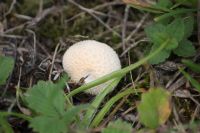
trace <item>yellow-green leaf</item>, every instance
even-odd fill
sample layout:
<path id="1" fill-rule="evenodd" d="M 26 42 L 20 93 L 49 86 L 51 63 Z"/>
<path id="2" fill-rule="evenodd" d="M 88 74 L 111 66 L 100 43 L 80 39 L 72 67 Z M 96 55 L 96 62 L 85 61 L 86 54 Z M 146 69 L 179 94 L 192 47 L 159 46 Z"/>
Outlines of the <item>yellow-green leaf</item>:
<path id="1" fill-rule="evenodd" d="M 142 94 L 142 100 L 138 107 L 139 117 L 140 122 L 146 126 L 146 127 L 151 128 L 156 128 L 160 125 L 164 124 L 168 118 L 171 112 L 170 103 L 170 95 L 166 90 L 159 88 L 157 89 L 151 89 L 146 93 Z"/>

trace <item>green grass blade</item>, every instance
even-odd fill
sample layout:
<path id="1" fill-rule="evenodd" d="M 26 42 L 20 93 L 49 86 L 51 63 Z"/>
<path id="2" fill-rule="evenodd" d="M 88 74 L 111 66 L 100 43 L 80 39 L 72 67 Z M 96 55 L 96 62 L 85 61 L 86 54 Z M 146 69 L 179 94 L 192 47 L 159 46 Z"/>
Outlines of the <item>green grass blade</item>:
<path id="1" fill-rule="evenodd" d="M 92 108 L 88 108 L 84 117 L 83 122 L 83 123 L 88 125 L 88 127 L 90 123 L 93 118 L 93 117 L 95 114 L 97 109 L 104 98 L 119 82 L 121 79 L 122 78 L 115 78 L 117 79 L 113 80 L 111 84 L 105 88 L 103 92 L 96 96 L 94 100 L 91 104 Z"/>
<path id="2" fill-rule="evenodd" d="M 31 119 L 32 118 L 28 116 L 23 114 L 12 112 L 5 112 L 1 111 L 0 114 L 0 116 L 4 116 L 5 117 L 9 116 L 13 116 L 24 119 L 25 120 L 30 121 Z"/>
<path id="3" fill-rule="evenodd" d="M 158 14 L 166 12 L 170 11 L 169 10 L 160 8 L 152 7 L 154 6 L 150 7 L 144 7 L 131 4 L 129 4 L 130 6 L 137 9 L 142 10 L 149 12 Z"/>
<path id="4" fill-rule="evenodd" d="M 193 71 L 199 73 L 200 73 L 200 65 L 199 64 L 195 64 L 193 61 L 184 59 L 183 58 L 182 63 L 183 63 Z"/>
<path id="5" fill-rule="evenodd" d="M 141 59 L 137 62 L 120 70 L 115 71 L 110 74 L 104 76 L 94 81 L 84 85 L 72 91 L 67 95 L 66 94 L 66 99 L 68 99 L 73 96 L 83 91 L 91 88 L 107 81 L 117 77 L 121 77 L 125 75 L 127 73 L 135 69 L 145 63 L 150 59 L 156 55 L 163 50 L 168 43 L 169 43 L 170 39 L 167 39 L 165 42 L 160 45 L 160 47 L 150 54 L 142 59 Z"/>
<path id="6" fill-rule="evenodd" d="M 155 18 L 154 19 L 155 21 L 159 21 L 167 18 L 173 16 L 180 14 L 186 14 L 184 13 L 194 12 L 198 10 L 196 9 L 176 9 L 178 10 L 174 10 L 168 13 L 166 13 L 162 15 Z"/>
<path id="7" fill-rule="evenodd" d="M 185 76 L 187 80 L 189 80 L 192 85 L 192 86 L 196 88 L 196 90 L 200 92 L 200 83 L 192 77 L 190 76 L 191 75 L 186 72 L 181 68 L 179 69 L 181 73 Z"/>
<path id="8" fill-rule="evenodd" d="M 0 128 L 2 128 L 4 133 L 14 133 L 14 132 L 11 126 L 6 120 L 4 117 L 0 116 L 0 126 L 1 124 Z"/>
<path id="9" fill-rule="evenodd" d="M 124 97 L 124 96 L 129 95 L 133 93 L 138 93 L 135 89 L 131 88 L 128 89 L 118 94 L 110 99 L 101 110 L 96 116 L 92 122 L 91 125 L 91 127 L 96 127 L 102 120 L 106 114 L 110 109 L 113 105 L 114 104 L 119 100 Z"/>

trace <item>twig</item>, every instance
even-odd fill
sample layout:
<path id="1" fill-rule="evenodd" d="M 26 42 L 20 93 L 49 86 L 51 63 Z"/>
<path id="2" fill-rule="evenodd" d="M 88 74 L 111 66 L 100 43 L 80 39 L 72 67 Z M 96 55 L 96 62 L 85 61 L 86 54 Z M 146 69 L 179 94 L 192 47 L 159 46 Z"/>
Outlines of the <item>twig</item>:
<path id="1" fill-rule="evenodd" d="M 200 106 L 198 104 L 197 107 L 196 107 L 194 112 L 190 121 L 190 123 L 193 123 L 195 119 L 195 118 L 198 114 L 200 110 Z"/>
<path id="2" fill-rule="evenodd" d="M 165 88 L 169 88 L 172 84 L 177 78 L 179 75 L 180 77 L 181 72 L 179 71 L 170 79 L 172 80 L 169 80 L 165 87 Z"/>
<path id="3" fill-rule="evenodd" d="M 98 23 L 100 23 L 110 31 L 111 31 L 117 35 L 119 37 L 121 37 L 121 35 L 115 31 L 108 25 L 105 23 L 98 17 L 94 14 L 92 9 L 89 9 L 84 7 L 72 0 L 68 0 L 68 2 L 76 6 L 80 9 L 87 13 L 93 17 L 98 21 L 100 22 Z"/>
<path id="4" fill-rule="evenodd" d="M 127 23 L 129 12 L 129 8 L 131 7 L 127 6 L 126 5 L 124 16 L 122 30 L 122 46 L 123 52 L 126 48 L 126 40 L 125 42 L 126 32 Z"/>
<path id="5" fill-rule="evenodd" d="M 175 83 L 174 84 L 170 86 L 168 90 L 172 93 L 173 92 L 177 89 L 183 85 L 185 85 L 183 84 L 187 81 L 186 80 L 183 76 L 181 78 L 177 79 Z"/>
<path id="6" fill-rule="evenodd" d="M 146 19 L 149 15 L 150 14 L 145 14 L 140 21 L 137 26 L 129 35 L 126 39 L 126 41 L 129 41 L 131 39 L 133 35 L 137 33 L 137 32 L 145 21 Z"/>
<path id="7" fill-rule="evenodd" d="M 43 11 L 43 12 L 39 14 L 34 18 L 30 21 L 28 23 L 27 27 L 31 27 L 35 25 L 48 15 L 51 13 L 59 12 L 63 10 L 65 8 L 63 7 L 57 6 L 53 6 L 44 10 Z"/>
<path id="8" fill-rule="evenodd" d="M 1 34 L 0 32 L 0 37 L 10 38 L 17 39 L 24 39 L 25 37 L 26 36 L 13 35 L 5 34 Z"/>
<path id="9" fill-rule="evenodd" d="M 52 60 L 51 65 L 51 66 L 48 79 L 50 80 L 48 81 L 51 81 L 51 77 L 54 65 L 55 60 L 59 46 L 60 46 L 60 44 L 59 42 L 56 46 Z"/>
<path id="10" fill-rule="evenodd" d="M 5 14 L 5 16 L 6 16 L 11 13 L 12 9 L 13 10 L 15 3 L 16 5 L 16 0 L 13 0 L 9 9 Z"/>
<path id="11" fill-rule="evenodd" d="M 43 9 L 43 0 L 40 0 L 39 6 L 38 15 L 42 13 Z"/>
<path id="12" fill-rule="evenodd" d="M 40 49 L 45 53 L 47 57 L 51 58 L 52 57 L 50 53 L 48 52 L 47 48 L 38 41 L 37 40 L 37 45 L 39 49 Z"/>
<path id="13" fill-rule="evenodd" d="M 5 33 L 9 33 L 14 31 L 20 29 L 24 28 L 27 24 L 27 22 L 24 23 L 9 29 L 3 32 Z"/>
<path id="14" fill-rule="evenodd" d="M 31 19 L 31 20 L 17 26 L 12 28 L 5 31 L 4 33 L 7 33 L 12 32 L 18 29 L 21 29 L 25 27 L 32 28 L 30 27 L 34 26 L 48 15 L 52 13 L 59 12 L 63 10 L 64 8 L 64 6 L 60 7 L 61 6 L 53 6 L 44 10 L 34 18 Z M 13 36 L 9 35 L 9 36 L 4 34 L 5 37 L 11 37 L 15 38 Z"/>
<path id="15" fill-rule="evenodd" d="M 36 50 L 36 36 L 35 32 L 31 31 L 33 30 L 28 29 L 25 31 L 27 31 L 32 34 L 33 34 L 33 57 L 32 68 L 36 67 L 35 66 L 36 58 L 36 53 L 37 55 Z"/>
<path id="16" fill-rule="evenodd" d="M 178 129 L 181 130 L 182 133 L 186 133 L 186 132 L 180 120 L 178 113 L 174 104 L 173 103 L 173 107 L 172 111 L 177 122 L 178 122 L 179 126 L 180 127 L 177 126 Z"/>
<path id="17" fill-rule="evenodd" d="M 137 106 L 132 106 L 129 108 L 121 114 L 121 116 L 125 116 L 127 114 L 131 111 L 135 109 L 136 107 Z"/>
<path id="18" fill-rule="evenodd" d="M 21 14 L 14 13 L 13 15 L 17 18 L 21 19 L 28 20 L 28 21 L 34 19 L 32 17 Z"/>
<path id="19" fill-rule="evenodd" d="M 193 97 L 191 94 L 188 94 L 191 100 L 195 103 L 200 107 L 200 105 L 199 101 L 194 98 Z"/>
<path id="20" fill-rule="evenodd" d="M 150 41 L 146 38 L 143 39 L 138 41 L 130 45 L 129 47 L 122 51 L 124 52 L 119 56 L 122 57 L 129 51 L 133 48 L 137 46 L 137 45 L 142 42 L 146 42 Z"/>
<path id="21" fill-rule="evenodd" d="M 108 6 L 120 5 L 125 3 L 119 1 L 115 1 L 113 2 L 107 2 L 101 5 L 100 5 L 97 6 L 91 9 L 94 11 Z M 65 23 L 67 23 L 83 15 L 84 14 L 86 13 L 84 12 L 80 12 L 82 13 L 77 14 L 70 18 L 65 21 Z M 115 16 L 115 18 L 116 18 L 116 17 Z"/>
<path id="22" fill-rule="evenodd" d="M 127 5 L 124 12 L 124 17 L 122 27 L 122 50 L 124 51 L 126 48 L 126 39 L 125 41 L 126 35 L 126 30 L 128 17 L 129 13 L 129 8 L 131 8 Z M 126 54 L 125 58 L 126 64 L 127 62 L 127 56 Z M 126 76 L 124 80 L 127 80 L 127 78 Z M 131 76 L 131 71 L 130 74 Z"/>
<path id="23" fill-rule="evenodd" d="M 135 90 L 135 84 L 134 84 L 132 72 L 131 71 L 129 72 L 132 85 L 134 90 Z M 128 54 L 128 65 L 132 64 L 131 63 L 130 51 Z M 137 91 L 136 90 L 136 92 L 137 92 Z"/>

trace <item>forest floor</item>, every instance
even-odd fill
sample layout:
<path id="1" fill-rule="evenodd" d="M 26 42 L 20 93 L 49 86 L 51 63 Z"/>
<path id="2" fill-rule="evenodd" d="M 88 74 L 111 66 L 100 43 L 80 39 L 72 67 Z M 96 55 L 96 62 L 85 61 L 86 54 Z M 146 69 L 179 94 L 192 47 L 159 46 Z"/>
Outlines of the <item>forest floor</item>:
<path id="1" fill-rule="evenodd" d="M 44 0 L 40 2 L 33 0 L 0 0 L 0 54 L 14 57 L 15 61 L 14 70 L 7 81 L 6 85 L 0 87 L 0 110 L 26 113 L 25 105 L 16 99 L 16 91 L 19 86 L 24 93 L 29 88 L 36 84 L 40 80 L 50 80 L 54 82 L 58 80 L 63 71 L 62 62 L 62 57 L 64 53 L 70 46 L 79 41 L 88 39 L 103 42 L 111 46 L 118 54 L 123 67 L 129 66 L 144 57 L 150 46 L 149 41 L 144 31 L 145 27 L 153 23 L 153 16 L 151 13 L 135 9 L 118 0 L 71 0 L 67 2 L 64 0 Z M 127 74 L 120 82 L 114 91 L 106 97 L 105 101 L 116 94 L 121 90 L 132 87 L 138 86 L 147 90 L 158 86 L 168 90 L 172 95 L 171 102 L 171 114 L 169 118 L 164 124 L 157 128 L 157 132 L 163 132 L 169 129 L 176 129 L 177 132 L 185 132 L 200 131 L 198 124 L 190 126 L 191 123 L 200 119 L 200 94 L 179 71 L 179 67 L 185 67 L 180 58 L 175 55 L 171 55 L 165 62 L 155 65 L 145 64 Z M 105 127 L 109 122 L 119 118 L 133 124 L 133 130 L 141 129 L 143 126 L 138 120 L 138 113 L 136 107 L 141 98 L 141 95 L 131 95 L 125 97 L 114 105 L 109 113 L 104 119 L 99 128 Z M 23 133 L 32 132 L 25 121 L 14 117 L 7 118 L 16 133 Z M 90 103 L 95 96 L 82 93 L 72 97 L 76 105 L 83 103 Z M 196 27 L 193 33 L 192 39 L 197 52 L 191 59 L 197 63 L 200 63 L 200 54 L 197 36 L 198 32 Z M 200 82 L 200 75 L 190 70 L 186 71 Z M 69 83 L 72 89 L 76 88 L 74 85 Z M 91 132 L 99 132 L 98 128 Z"/>

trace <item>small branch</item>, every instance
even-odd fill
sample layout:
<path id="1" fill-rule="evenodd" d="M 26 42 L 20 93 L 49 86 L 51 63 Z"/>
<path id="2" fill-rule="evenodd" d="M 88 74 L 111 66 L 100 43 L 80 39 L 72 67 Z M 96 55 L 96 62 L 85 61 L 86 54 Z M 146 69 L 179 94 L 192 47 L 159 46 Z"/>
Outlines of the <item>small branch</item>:
<path id="1" fill-rule="evenodd" d="M 33 55 L 32 68 L 36 67 L 35 66 L 36 58 L 37 51 L 36 50 L 36 36 L 35 32 L 29 29 L 25 30 L 33 35 Z"/>
<path id="2" fill-rule="evenodd" d="M 51 64 L 51 66 L 48 79 L 50 80 L 48 81 L 51 81 L 51 77 L 54 65 L 56 56 L 57 54 L 58 49 L 60 45 L 60 43 L 58 43 L 55 49 L 53 57 Z"/>
<path id="3" fill-rule="evenodd" d="M 122 30 L 122 44 L 123 52 L 126 48 L 126 40 L 125 42 L 126 34 L 127 20 L 128 20 L 129 10 L 129 8 L 131 7 L 127 6 L 126 5 L 124 16 Z"/>
<path id="4" fill-rule="evenodd" d="M 149 15 L 150 14 L 145 14 L 138 24 L 136 28 L 132 31 L 126 39 L 127 42 L 131 39 L 134 34 L 135 36 L 135 32 L 136 34 L 141 27 L 145 21 L 146 19 Z"/>
<path id="5" fill-rule="evenodd" d="M 86 8 L 72 0 L 68 0 L 68 2 L 76 6 L 83 11 L 87 13 L 97 20 L 98 22 L 99 20 L 99 24 L 100 23 L 110 31 L 111 31 L 117 35 L 117 36 L 121 38 L 121 35 L 115 31 L 108 25 L 105 23 L 97 16 L 92 12 L 95 12 L 91 9 Z"/>
<path id="6" fill-rule="evenodd" d="M 9 9 L 5 14 L 5 16 L 9 15 L 12 11 L 14 7 L 15 3 L 16 5 L 16 0 L 13 0 Z"/>
<path id="7" fill-rule="evenodd" d="M 119 5 L 123 5 L 124 3 L 119 1 L 115 1 L 113 2 L 107 2 L 101 5 L 95 6 L 97 7 L 92 8 L 93 11 L 103 8 L 110 6 Z M 81 16 L 87 12 L 82 12 L 78 14 L 77 14 L 70 18 L 65 21 L 65 23 L 69 22 Z M 117 18 L 114 16 L 113 16 L 113 17 Z"/>

